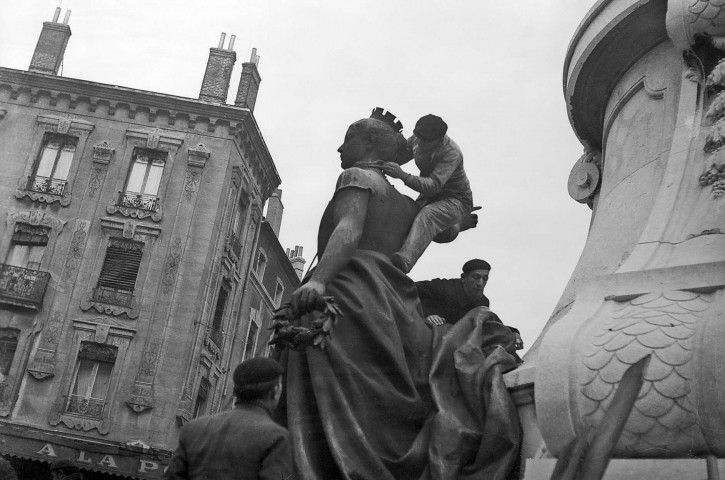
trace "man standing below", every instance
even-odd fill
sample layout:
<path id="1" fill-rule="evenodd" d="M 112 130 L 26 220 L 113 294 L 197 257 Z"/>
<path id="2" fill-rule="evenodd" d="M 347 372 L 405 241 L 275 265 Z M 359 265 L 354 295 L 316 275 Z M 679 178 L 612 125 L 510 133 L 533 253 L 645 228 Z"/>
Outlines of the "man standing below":
<path id="1" fill-rule="evenodd" d="M 282 367 L 274 360 L 267 358 L 255 358 L 242 362 L 233 373 L 235 404 L 233 409 L 210 416 L 203 416 L 188 423 L 181 431 L 178 447 L 164 476 L 166 480 L 236 479 L 255 480 L 284 480 L 293 478 L 293 465 L 289 435 L 286 429 L 274 422 L 270 415 L 278 403 L 282 390 Z"/>
<path id="2" fill-rule="evenodd" d="M 484 294 L 484 290 L 489 278 L 491 267 L 489 263 L 480 259 L 473 259 L 468 261 L 463 265 L 461 277 L 457 279 L 436 279 L 416 282 L 417 291 L 422 304 L 424 316 L 427 324 L 432 327 L 446 323 L 455 323 L 472 309 L 479 307 L 489 308 L 489 300 Z M 517 328 L 508 327 L 516 337 L 516 349 L 522 349 L 524 344 Z"/>

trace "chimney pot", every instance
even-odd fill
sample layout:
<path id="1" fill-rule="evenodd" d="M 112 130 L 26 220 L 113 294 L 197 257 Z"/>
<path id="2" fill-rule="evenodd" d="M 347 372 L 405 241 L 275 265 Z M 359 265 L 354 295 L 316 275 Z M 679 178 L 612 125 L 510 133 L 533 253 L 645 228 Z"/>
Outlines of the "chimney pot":
<path id="1" fill-rule="evenodd" d="M 69 19 L 71 14 L 71 10 L 67 10 L 64 18 L 63 23 L 64 25 L 68 25 Z"/>
<path id="2" fill-rule="evenodd" d="M 226 34 L 222 32 L 218 48 L 210 48 L 210 52 L 199 96 L 200 101 L 221 105 L 226 103 L 231 76 L 236 57 L 235 51 L 229 50 L 224 50 L 223 46 Z"/>
<path id="3" fill-rule="evenodd" d="M 256 102 L 259 87 L 261 80 L 257 67 L 259 57 L 256 53 L 257 49 L 253 47 L 250 62 L 242 63 L 242 71 L 239 85 L 235 101 L 235 105 L 240 107 L 247 108 L 253 112 Z"/>
<path id="4" fill-rule="evenodd" d="M 63 23 L 56 23 L 60 13 L 60 8 L 56 8 L 53 22 L 44 22 L 28 71 L 53 75 L 57 75 L 60 68 L 68 41 L 71 34 L 71 30 L 67 23 L 70 12 L 69 10 L 66 15 L 66 21 Z"/>
<path id="5" fill-rule="evenodd" d="M 233 51 L 233 49 L 236 37 L 235 35 L 231 35 L 230 40 L 227 51 Z"/>

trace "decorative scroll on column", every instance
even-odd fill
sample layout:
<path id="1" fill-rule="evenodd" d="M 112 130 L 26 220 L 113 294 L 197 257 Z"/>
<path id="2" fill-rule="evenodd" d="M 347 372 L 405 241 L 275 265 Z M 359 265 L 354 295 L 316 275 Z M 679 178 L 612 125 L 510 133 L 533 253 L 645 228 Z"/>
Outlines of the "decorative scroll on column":
<path id="1" fill-rule="evenodd" d="M 575 164 L 572 169 L 568 181 L 568 193 L 574 200 L 580 203 L 585 203 L 591 206 L 592 201 L 596 193 L 600 183 L 601 173 L 601 151 L 592 149 L 586 149 L 584 153 Z"/>
<path id="2" fill-rule="evenodd" d="M 187 202 L 191 201 L 198 190 L 200 186 L 202 171 L 210 157 L 211 153 L 202 143 L 192 147 L 187 150 L 188 156 L 187 162 L 189 167 L 187 170 L 184 181 L 184 198 Z"/>
<path id="3" fill-rule="evenodd" d="M 154 340 L 149 344 L 143 354 L 140 366 L 138 371 L 129 397 L 126 401 L 126 405 L 134 412 L 139 413 L 152 409 L 154 407 L 153 388 L 153 382 L 156 371 L 158 357 L 159 357 L 161 346 L 161 341 Z"/>
<path id="4" fill-rule="evenodd" d="M 93 164 L 91 168 L 87 190 L 87 194 L 89 198 L 95 198 L 97 192 L 102 186 L 108 170 L 108 166 L 115 151 L 115 149 L 108 141 L 103 141 L 93 146 Z"/>
<path id="5" fill-rule="evenodd" d="M 706 85 L 709 91 L 717 95 L 712 102 L 706 114 L 706 118 L 711 122 L 712 126 L 706 138 L 704 149 L 706 156 L 706 168 L 699 178 L 700 185 L 704 187 L 710 186 L 714 198 L 721 198 L 725 193 L 725 60 L 720 60 L 707 79 Z"/>
<path id="6" fill-rule="evenodd" d="M 45 380 L 55 375 L 56 361 L 56 353 L 63 327 L 63 315 L 61 311 L 55 311 L 49 317 L 43 328 L 41 340 L 28 369 L 31 376 L 38 380 Z"/>
<path id="7" fill-rule="evenodd" d="M 721 1 L 709 0 L 669 0 L 666 21 L 667 31 L 676 48 L 683 53 L 693 52 L 698 58 L 707 76 L 706 85 L 708 96 L 714 97 L 705 116 L 712 124 L 704 146 L 705 156 L 705 166 L 698 183 L 703 187 L 710 186 L 713 197 L 717 199 L 725 196 L 725 62 L 725 5 Z"/>
<path id="8" fill-rule="evenodd" d="M 73 278 L 75 275 L 82 260 L 87 240 L 91 222 L 87 220 L 77 219 L 75 228 L 68 253 L 66 258 L 65 265 L 61 278 L 65 281 Z"/>

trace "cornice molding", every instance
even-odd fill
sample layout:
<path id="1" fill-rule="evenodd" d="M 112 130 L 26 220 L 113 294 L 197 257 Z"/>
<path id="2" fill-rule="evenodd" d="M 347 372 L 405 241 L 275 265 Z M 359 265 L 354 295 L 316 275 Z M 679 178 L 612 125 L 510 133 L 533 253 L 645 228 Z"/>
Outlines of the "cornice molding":
<path id="1" fill-rule="evenodd" d="M 601 148 L 604 125 L 604 114 L 610 94 L 624 73 L 647 52 L 668 38 L 665 22 L 667 2 L 662 0 L 600 0 L 590 11 L 576 31 L 568 49 L 564 66 L 563 88 L 570 122 L 579 139 L 590 148 Z"/>
<path id="2" fill-rule="evenodd" d="M 86 114 L 92 117 L 110 116 L 118 121 L 132 120 L 136 124 L 148 123 L 149 127 L 154 127 L 182 132 L 186 130 L 230 138 L 246 153 L 251 145 L 254 154 L 244 159 L 259 173 L 258 177 L 265 179 L 265 187 L 262 193 L 265 198 L 282 182 L 255 118 L 249 109 L 235 106 L 210 104 L 194 99 L 98 83 L 89 81 L 41 74 L 0 67 L 0 102 L 37 105 L 47 101 L 48 106 L 62 113 L 71 111 L 77 115 Z"/>

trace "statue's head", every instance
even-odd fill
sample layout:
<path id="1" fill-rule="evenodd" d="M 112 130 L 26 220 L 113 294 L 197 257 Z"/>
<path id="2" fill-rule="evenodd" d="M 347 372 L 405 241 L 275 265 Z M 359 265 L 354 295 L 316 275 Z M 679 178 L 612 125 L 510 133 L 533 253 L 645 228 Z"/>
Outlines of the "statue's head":
<path id="1" fill-rule="evenodd" d="M 343 168 L 348 168 L 358 161 L 395 161 L 397 152 L 401 147 L 401 141 L 406 142 L 403 136 L 395 131 L 383 121 L 371 118 L 365 118 L 353 123 L 348 129 L 344 142 L 338 150 L 341 154 Z"/>

